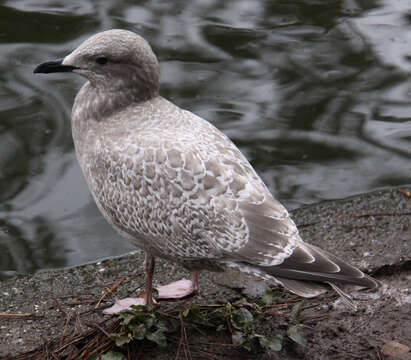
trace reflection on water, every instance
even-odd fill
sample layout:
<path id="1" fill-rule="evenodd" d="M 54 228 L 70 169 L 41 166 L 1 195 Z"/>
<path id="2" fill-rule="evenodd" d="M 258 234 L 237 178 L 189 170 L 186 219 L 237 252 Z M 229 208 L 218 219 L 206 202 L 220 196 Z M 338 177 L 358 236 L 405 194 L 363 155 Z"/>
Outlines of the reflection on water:
<path id="1" fill-rule="evenodd" d="M 73 1 L 68 4 L 62 1 L 10 0 L 0 4 L 0 269 L 4 277 L 39 269 L 76 264 L 128 251 L 133 247 L 120 239 L 103 220 L 94 206 L 74 156 L 69 124 L 71 103 L 83 80 L 66 74 L 46 77 L 31 74 L 36 63 L 66 55 L 84 39 L 97 32 L 112 28 L 122 28 L 136 31 L 150 41 L 161 62 L 163 83 L 162 94 L 176 103 L 208 119 L 230 136 L 247 156 L 275 195 L 290 208 L 323 200 L 343 197 L 388 186 L 411 183 L 411 114 L 409 77 L 411 49 L 411 4 L 403 0 L 363 1 L 359 0 L 318 2 L 309 0 L 280 2 L 268 1 L 142 1 L 137 4 L 131 0 L 114 2 Z"/>

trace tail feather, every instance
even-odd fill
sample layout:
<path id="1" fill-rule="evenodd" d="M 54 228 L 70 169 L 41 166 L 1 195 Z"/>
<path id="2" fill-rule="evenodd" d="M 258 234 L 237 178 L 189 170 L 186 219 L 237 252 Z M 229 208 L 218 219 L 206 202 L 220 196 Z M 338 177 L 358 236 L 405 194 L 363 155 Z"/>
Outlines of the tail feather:
<path id="1" fill-rule="evenodd" d="M 350 295 L 343 291 L 339 286 L 341 281 L 334 279 L 329 281 L 325 280 L 326 274 L 322 278 L 317 274 L 312 274 L 312 276 L 315 280 L 313 281 L 307 280 L 308 274 L 304 278 L 298 279 L 274 275 L 272 269 L 276 266 L 270 267 L 264 267 L 242 262 L 226 261 L 225 265 L 231 268 L 234 268 L 242 272 L 254 275 L 264 280 L 273 281 L 282 286 L 291 292 L 299 296 L 307 298 L 312 298 L 326 293 L 328 289 L 325 285 L 326 284 L 330 285 L 333 290 L 340 296 L 344 304 L 355 311 L 357 308 Z M 362 284 L 362 286 L 374 288 L 380 286 L 379 282 L 364 274 L 362 276 L 369 281 Z M 337 280 L 338 286 L 335 282 Z M 351 280 L 349 283 L 353 283 Z"/>
<path id="2" fill-rule="evenodd" d="M 312 245 L 301 242 L 291 255 L 280 264 L 268 266 L 264 266 L 255 264 L 247 264 L 270 276 L 290 291 L 300 296 L 309 298 L 317 296 L 326 292 L 326 288 L 323 283 L 330 285 L 335 292 L 339 295 L 344 303 L 351 309 L 356 310 L 356 306 L 350 296 L 342 290 L 340 286 L 344 284 L 352 284 L 361 286 L 366 288 L 375 289 L 379 287 L 380 283 L 357 268 L 329 253 Z"/>
<path id="3" fill-rule="evenodd" d="M 264 267 L 258 266 L 271 276 L 298 280 L 324 282 L 326 283 L 353 284 L 372 289 L 378 288 L 380 284 L 378 281 L 365 274 L 360 270 L 331 254 L 314 246 L 310 245 L 306 243 L 302 243 L 300 247 L 296 248 L 294 251 L 296 255 L 292 254 L 282 263 L 277 265 Z M 311 255 L 313 260 L 310 262 L 301 262 L 301 251 L 307 252 Z"/>
<path id="4" fill-rule="evenodd" d="M 276 276 L 275 280 L 285 288 L 291 292 L 299 296 L 307 298 L 312 298 L 324 294 L 329 290 L 324 286 L 317 283 L 306 281 L 295 280 L 291 279 L 283 278 Z M 345 305 L 353 310 L 357 310 L 357 307 L 353 301 L 351 296 L 345 292 L 335 284 L 330 282 L 327 282 L 337 294 L 338 294 Z"/>
<path id="5" fill-rule="evenodd" d="M 353 310 L 357 310 L 357 307 L 353 301 L 351 296 L 350 295 L 346 293 L 334 283 L 328 282 L 328 283 L 333 289 L 340 297 L 344 303 L 345 304 Z"/>

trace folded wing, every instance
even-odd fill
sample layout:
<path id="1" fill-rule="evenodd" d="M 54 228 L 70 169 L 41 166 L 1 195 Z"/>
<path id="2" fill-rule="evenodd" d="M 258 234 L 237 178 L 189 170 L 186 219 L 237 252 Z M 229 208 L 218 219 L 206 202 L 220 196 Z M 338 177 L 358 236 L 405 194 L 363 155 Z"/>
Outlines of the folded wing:
<path id="1" fill-rule="evenodd" d="M 378 282 L 355 267 L 327 252 L 315 246 L 303 242 L 298 234 L 298 230 L 281 204 L 269 197 L 263 203 L 257 204 L 242 202 L 239 206 L 247 223 L 249 232 L 248 241 L 232 255 L 236 258 L 234 267 L 252 269 L 257 273 L 269 275 L 289 290 L 300 296 L 309 297 L 317 296 L 324 291 L 324 287 L 320 283 L 330 284 L 343 298 L 349 304 L 351 298 L 341 290 L 340 285 L 345 284 L 353 284 L 373 289 L 379 286 Z"/>

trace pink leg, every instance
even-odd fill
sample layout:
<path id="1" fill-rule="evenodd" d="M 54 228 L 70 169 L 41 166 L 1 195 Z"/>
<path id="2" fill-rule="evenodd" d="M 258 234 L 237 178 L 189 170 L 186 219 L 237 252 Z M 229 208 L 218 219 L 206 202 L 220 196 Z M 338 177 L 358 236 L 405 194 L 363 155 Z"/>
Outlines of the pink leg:
<path id="1" fill-rule="evenodd" d="M 164 286 L 160 286 L 155 289 L 158 291 L 158 298 L 165 298 L 174 299 L 186 297 L 186 296 L 197 293 L 199 290 L 199 274 L 196 270 L 192 274 L 192 280 L 183 279 L 169 284 Z"/>
<path id="2" fill-rule="evenodd" d="M 155 301 L 152 296 L 152 283 L 155 264 L 155 260 L 153 256 L 146 252 L 145 255 L 145 277 L 146 289 L 144 297 L 134 298 L 127 298 L 116 301 L 114 305 L 108 308 L 103 311 L 104 314 L 117 314 L 123 311 L 132 310 L 131 305 L 142 305 L 155 304 Z"/>
<path id="3" fill-rule="evenodd" d="M 155 265 L 155 260 L 154 256 L 151 255 L 146 252 L 145 255 L 145 273 L 146 275 L 145 280 L 146 290 L 144 299 L 146 305 L 152 304 L 156 303 L 155 302 L 152 296 L 152 290 L 153 288 L 152 283 Z"/>
<path id="4" fill-rule="evenodd" d="M 198 271 L 194 271 L 192 274 L 192 279 L 194 292 L 197 293 L 199 290 L 199 273 Z"/>

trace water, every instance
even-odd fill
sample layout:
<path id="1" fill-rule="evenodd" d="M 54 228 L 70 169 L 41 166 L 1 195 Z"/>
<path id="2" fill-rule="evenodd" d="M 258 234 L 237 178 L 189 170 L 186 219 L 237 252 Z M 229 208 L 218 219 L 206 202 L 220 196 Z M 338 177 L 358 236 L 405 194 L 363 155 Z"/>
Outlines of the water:
<path id="1" fill-rule="evenodd" d="M 340 198 L 385 187 L 411 183 L 411 115 L 409 74 L 411 67 L 411 3 L 403 0 L 289 1 L 200 0 L 194 1 L 75 1 L 11 0 L 0 2 L 0 270 L 2 278 L 47 268 L 78 264 L 129 251 L 134 248 L 114 233 L 101 217 L 94 205 L 75 159 L 70 131 L 70 109 L 75 95 L 84 80 L 68 74 L 32 75 L 33 68 L 40 62 L 65 56 L 85 39 L 94 33 L 112 28 L 134 30 L 149 40 L 162 63 L 162 95 L 211 121 L 233 139 L 250 160 L 274 194 L 290 209 L 328 199 Z"/>

